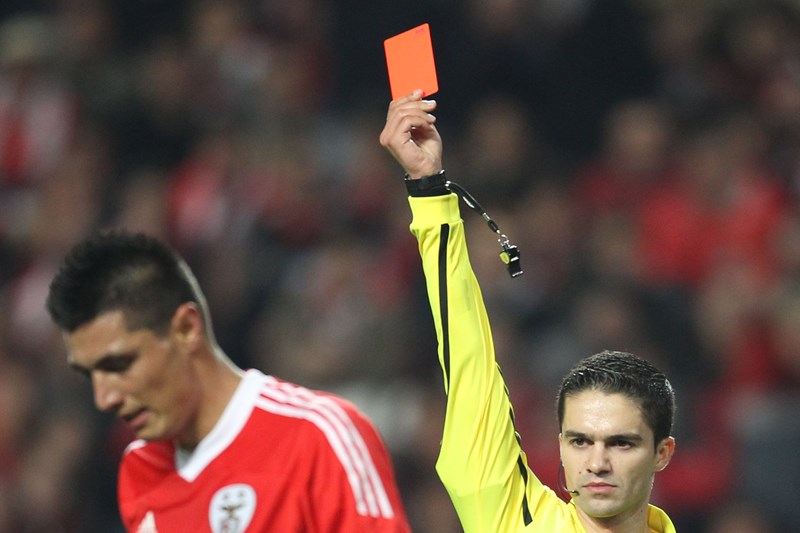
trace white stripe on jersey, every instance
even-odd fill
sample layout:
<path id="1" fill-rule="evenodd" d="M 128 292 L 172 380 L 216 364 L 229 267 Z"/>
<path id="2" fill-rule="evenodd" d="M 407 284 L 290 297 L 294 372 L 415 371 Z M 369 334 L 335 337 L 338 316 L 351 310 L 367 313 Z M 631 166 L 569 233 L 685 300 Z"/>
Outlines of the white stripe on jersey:
<path id="1" fill-rule="evenodd" d="M 135 533 L 158 533 L 153 512 L 149 510 L 138 527 Z"/>
<path id="2" fill-rule="evenodd" d="M 353 458 L 361 476 L 362 482 L 366 483 L 367 488 L 373 490 L 367 490 L 368 501 L 373 516 L 378 516 L 375 505 L 379 506 L 381 515 L 385 517 L 393 517 L 393 511 L 381 479 L 376 469 L 368 449 L 360 433 L 345 410 L 335 401 L 328 397 L 315 394 L 308 389 L 283 382 L 276 382 L 276 386 L 283 392 L 291 396 L 293 395 L 310 404 L 325 409 L 329 409 L 337 421 L 341 423 L 340 428 L 351 447 L 347 448 L 353 452 Z"/>
<path id="3" fill-rule="evenodd" d="M 356 503 L 357 512 L 364 516 L 392 518 L 394 513 L 384 486 L 365 443 L 354 423 L 342 407 L 330 398 L 318 395 L 305 388 L 275 380 L 269 380 L 261 391 L 261 396 L 256 402 L 257 406 L 273 413 L 307 420 L 313 423 L 322 431 L 342 465 L 347 475 Z"/>

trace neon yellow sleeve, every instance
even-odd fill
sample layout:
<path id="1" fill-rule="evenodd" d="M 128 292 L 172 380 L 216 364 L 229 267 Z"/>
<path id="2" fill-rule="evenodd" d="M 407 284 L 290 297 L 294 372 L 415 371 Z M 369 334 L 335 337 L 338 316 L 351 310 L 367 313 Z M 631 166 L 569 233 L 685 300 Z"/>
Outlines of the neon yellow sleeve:
<path id="1" fill-rule="evenodd" d="M 469 260 L 457 197 L 452 195 L 409 198 L 414 220 L 409 227 L 418 240 L 438 342 L 438 354 L 443 373 L 447 404 L 442 443 L 436 469 L 451 498 L 465 531 L 491 533 L 525 531 L 583 531 L 572 527 L 577 521 L 574 511 L 534 476 L 521 449 L 514 425 L 512 408 L 504 381 L 496 362 L 490 326 L 480 290 Z"/>

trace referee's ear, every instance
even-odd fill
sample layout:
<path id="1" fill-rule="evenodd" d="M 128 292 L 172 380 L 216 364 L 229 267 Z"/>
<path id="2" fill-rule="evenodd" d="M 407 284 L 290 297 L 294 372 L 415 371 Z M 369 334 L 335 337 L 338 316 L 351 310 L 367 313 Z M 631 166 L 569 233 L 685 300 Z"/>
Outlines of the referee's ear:
<path id="1" fill-rule="evenodd" d="M 665 438 L 656 446 L 656 459 L 654 472 L 659 472 L 665 469 L 669 463 L 674 453 L 676 445 L 675 437 L 669 437 Z"/>

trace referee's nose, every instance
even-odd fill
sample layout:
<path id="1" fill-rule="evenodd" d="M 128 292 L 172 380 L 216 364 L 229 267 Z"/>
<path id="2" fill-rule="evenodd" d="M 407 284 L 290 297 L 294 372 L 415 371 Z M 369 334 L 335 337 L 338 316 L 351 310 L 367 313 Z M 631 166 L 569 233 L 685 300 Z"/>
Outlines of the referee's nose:
<path id="1" fill-rule="evenodd" d="M 588 471 L 596 475 L 606 473 L 610 470 L 610 464 L 609 451 L 604 442 L 595 442 L 592 446 L 588 457 L 587 466 Z"/>

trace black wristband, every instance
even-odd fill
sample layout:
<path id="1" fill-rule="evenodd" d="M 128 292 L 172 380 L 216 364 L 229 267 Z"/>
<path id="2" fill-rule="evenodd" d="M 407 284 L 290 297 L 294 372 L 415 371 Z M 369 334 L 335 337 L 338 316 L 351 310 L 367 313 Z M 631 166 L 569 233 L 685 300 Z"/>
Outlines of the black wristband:
<path id="1" fill-rule="evenodd" d="M 443 169 L 439 173 L 423 177 L 419 179 L 410 179 L 407 174 L 404 180 L 409 195 L 413 197 L 424 197 L 445 195 L 451 192 L 446 186 L 447 180 Z"/>

